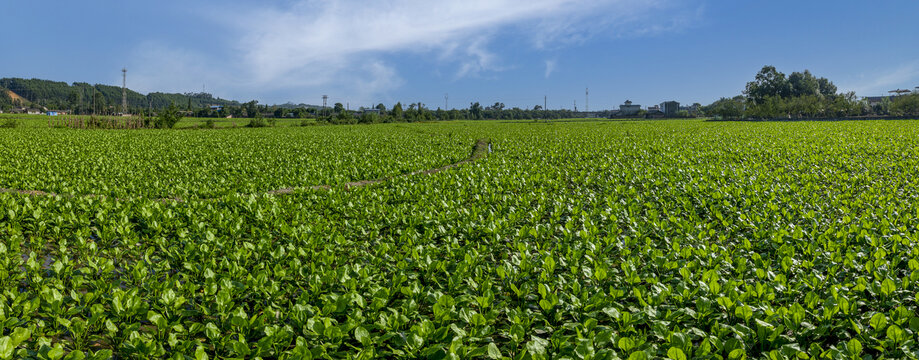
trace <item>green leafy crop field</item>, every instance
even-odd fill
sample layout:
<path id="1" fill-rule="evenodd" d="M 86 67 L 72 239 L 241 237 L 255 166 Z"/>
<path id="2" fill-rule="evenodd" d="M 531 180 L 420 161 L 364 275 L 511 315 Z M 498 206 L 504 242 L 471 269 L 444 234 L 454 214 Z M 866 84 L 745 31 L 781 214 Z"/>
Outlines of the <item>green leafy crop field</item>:
<path id="1" fill-rule="evenodd" d="M 454 122 L 419 124 L 185 131 L 71 130 L 30 127 L 0 130 L 0 189 L 0 247 L 0 358 L 164 358 L 187 359 L 247 358 L 620 359 L 729 359 L 916 358 L 919 354 L 919 205 L 919 122 L 711 123 L 696 121 L 552 123 Z M 464 161 L 479 139 L 489 139 L 490 154 L 435 172 L 417 172 Z M 343 186 L 350 181 L 384 178 L 366 186 Z M 280 188 L 294 188 L 287 194 L 267 193 Z"/>

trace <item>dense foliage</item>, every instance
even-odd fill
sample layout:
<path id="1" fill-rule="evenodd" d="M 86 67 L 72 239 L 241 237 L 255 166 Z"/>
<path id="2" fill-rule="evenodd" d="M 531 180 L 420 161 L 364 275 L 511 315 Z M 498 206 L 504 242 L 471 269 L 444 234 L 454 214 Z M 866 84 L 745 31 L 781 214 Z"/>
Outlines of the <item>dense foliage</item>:
<path id="1" fill-rule="evenodd" d="M 226 195 L 218 200 L 175 202 L 140 199 L 38 197 L 0 192 L 0 357 L 60 358 L 77 354 L 93 358 L 308 358 L 719 359 L 916 358 L 919 354 L 919 249 L 915 173 L 919 160 L 919 122 L 758 123 L 716 123 L 673 121 L 546 124 L 451 123 L 176 132 L 60 132 L 41 129 L 0 130 L 0 184 L 11 187 L 149 195 L 182 190 L 206 195 L 213 189 L 248 192 L 274 186 L 327 184 L 433 167 L 465 155 L 474 139 L 490 137 L 494 152 L 484 159 L 436 174 L 399 177 L 378 185 L 352 189 L 306 190 L 285 196 Z"/>
<path id="2" fill-rule="evenodd" d="M 350 110 L 340 103 L 328 108 L 305 104 L 261 105 L 255 100 L 243 103 L 217 98 L 207 93 L 190 93 L 180 94 L 155 92 L 145 95 L 128 89 L 127 93 L 128 113 L 157 116 L 160 111 L 175 103 L 186 116 L 204 118 L 255 118 L 259 116 L 273 118 L 315 119 L 322 123 L 340 124 L 414 122 L 440 120 L 480 120 L 487 119 L 510 120 L 537 119 L 565 119 L 584 115 L 569 109 L 545 109 L 540 105 L 535 105 L 531 108 L 507 107 L 500 102 L 484 106 L 478 102 L 470 103 L 467 109 L 435 109 L 420 102 L 404 105 L 398 102 L 390 109 L 381 103 L 369 109 Z M 67 110 L 74 114 L 85 114 L 108 115 L 121 113 L 122 88 L 116 86 L 58 82 L 36 79 L 5 78 L 0 80 L 0 87 L 6 86 L 38 107 Z M 607 118 L 613 115 L 613 111 L 603 110 L 594 113 L 596 117 Z M 0 109 L 12 107 L 12 103 L 0 98 Z M 680 116 L 688 117 L 688 113 Z"/>
<path id="3" fill-rule="evenodd" d="M 880 106 L 872 106 L 864 99 L 858 99 L 854 92 L 837 93 L 837 87 L 826 78 L 817 78 L 807 70 L 803 72 L 793 72 L 789 77 L 772 66 L 765 66 L 745 88 L 744 95 L 731 98 L 722 98 L 703 108 L 705 115 L 721 119 L 814 119 L 843 118 L 868 115 L 879 116 L 919 116 L 919 103 L 917 94 L 891 98 L 900 105 L 894 106 L 890 100 Z"/>
<path id="4" fill-rule="evenodd" d="M 118 86 L 82 83 L 78 82 L 72 84 L 38 79 L 4 78 L 0 80 L 0 88 L 7 88 L 37 106 L 41 106 L 49 109 L 70 110 L 76 113 L 85 114 L 104 114 L 121 112 L 122 96 L 122 88 Z M 154 92 L 146 95 L 127 89 L 127 99 L 130 112 L 135 113 L 148 108 L 159 109 L 165 108 L 172 104 L 177 104 L 181 106 L 190 105 L 194 108 L 205 108 L 211 105 L 238 105 L 238 102 L 215 98 L 211 94 L 201 93 L 175 94 Z M 0 97 L 0 109 L 4 104 L 4 100 Z"/>
<path id="5" fill-rule="evenodd" d="M 466 156 L 474 139 L 463 135 L 422 133 L 396 125 L 388 125 L 382 135 L 379 129 L 364 127 L 343 128 L 329 127 L 310 129 L 232 129 L 206 132 L 141 130 L 123 131 L 77 131 L 66 129 L 27 129 L 0 132 L 0 158 L 5 166 L 0 174 L 0 188 L 36 190 L 65 194 L 98 194 L 119 197 L 176 197 L 188 198 L 217 197 L 235 193 L 254 193 L 290 187 L 340 183 L 388 176 L 456 161 Z"/>
<path id="6" fill-rule="evenodd" d="M 896 97 L 890 104 L 889 112 L 896 116 L 915 116 L 919 117 L 919 93 Z"/>
<path id="7" fill-rule="evenodd" d="M 0 110 L 6 110 L 11 109 L 14 105 L 13 99 L 11 97 L 7 89 L 0 86 Z"/>
<path id="8" fill-rule="evenodd" d="M 179 111 L 175 104 L 171 104 L 170 106 L 159 111 L 158 115 L 155 120 L 155 127 L 162 129 L 169 129 L 174 128 L 177 123 L 182 119 L 182 115 Z"/>

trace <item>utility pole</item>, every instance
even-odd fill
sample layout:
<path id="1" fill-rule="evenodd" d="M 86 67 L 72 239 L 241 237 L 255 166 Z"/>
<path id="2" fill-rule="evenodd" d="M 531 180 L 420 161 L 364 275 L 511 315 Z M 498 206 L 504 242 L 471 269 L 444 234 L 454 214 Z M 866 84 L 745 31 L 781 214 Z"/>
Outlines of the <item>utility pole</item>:
<path id="1" fill-rule="evenodd" d="M 322 97 L 323 103 L 322 103 L 323 108 L 326 108 L 327 106 L 327 101 L 329 97 L 328 95 L 323 95 Z"/>
<path id="2" fill-rule="evenodd" d="M 585 93 L 585 112 L 589 112 L 589 88 L 586 88 Z"/>
<path id="3" fill-rule="evenodd" d="M 449 95 L 448 93 L 444 95 L 445 101 L 445 105 L 444 109 L 445 111 L 449 109 L 448 106 L 448 101 Z"/>
<path id="4" fill-rule="evenodd" d="M 548 115 L 547 100 L 547 95 L 544 95 L 544 108 L 543 106 L 544 114 L 544 118 L 548 119 Z"/>
<path id="5" fill-rule="evenodd" d="M 126 67 L 122 69 L 123 74 L 123 78 L 122 97 L 122 115 L 127 114 L 127 104 L 126 83 L 126 71 L 127 73 Z"/>
<path id="6" fill-rule="evenodd" d="M 573 102 L 574 112 L 577 112 L 576 101 L 575 99 Z"/>

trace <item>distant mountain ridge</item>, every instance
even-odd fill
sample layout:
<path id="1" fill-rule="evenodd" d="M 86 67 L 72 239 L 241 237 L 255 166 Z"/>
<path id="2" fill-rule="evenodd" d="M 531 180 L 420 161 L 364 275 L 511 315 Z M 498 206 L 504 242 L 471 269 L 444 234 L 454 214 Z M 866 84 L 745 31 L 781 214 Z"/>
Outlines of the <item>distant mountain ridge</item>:
<path id="1" fill-rule="evenodd" d="M 2 78 L 0 82 L 0 90 L 8 90 L 13 93 L 8 96 L 0 96 L 0 106 L 5 102 L 17 103 L 18 97 L 27 100 L 30 104 L 21 104 L 21 106 L 32 105 L 40 106 L 50 109 L 70 109 L 89 106 L 92 102 L 93 88 L 98 94 L 96 100 L 103 107 L 120 107 L 122 103 L 122 87 L 101 84 L 91 85 L 87 83 L 77 82 L 71 84 L 42 79 Z M 145 95 L 135 91 L 127 89 L 127 102 L 130 109 L 160 109 L 173 104 L 183 108 L 187 106 L 198 108 L 214 105 L 227 106 L 236 106 L 241 105 L 239 101 L 216 98 L 207 93 L 171 93 L 153 92 Z"/>

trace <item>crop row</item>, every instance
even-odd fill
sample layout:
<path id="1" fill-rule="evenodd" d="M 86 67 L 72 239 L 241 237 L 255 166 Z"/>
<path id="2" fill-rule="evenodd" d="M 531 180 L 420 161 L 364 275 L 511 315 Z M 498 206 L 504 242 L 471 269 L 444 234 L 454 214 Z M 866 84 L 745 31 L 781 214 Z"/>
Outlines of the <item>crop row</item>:
<path id="1" fill-rule="evenodd" d="M 0 175 L 0 188 L 43 191 L 64 194 L 94 194 L 118 197 L 157 197 L 205 198 L 237 193 L 256 193 L 285 188 L 337 184 L 352 181 L 379 178 L 451 163 L 467 157 L 474 139 L 450 134 L 430 134 L 391 126 L 384 129 L 361 127 L 339 127 L 268 129 L 241 129 L 210 131 L 79 131 L 56 129 L 19 129 L 0 132 L 0 158 L 4 167 Z"/>
<path id="2" fill-rule="evenodd" d="M 698 359 L 917 358 L 919 256 L 916 169 L 919 164 L 919 123 L 721 124 L 694 122 L 574 124 L 423 124 L 387 129 L 380 137 L 406 130 L 432 137 L 491 138 L 494 152 L 485 158 L 436 174 L 394 178 L 384 183 L 355 189 L 305 190 L 289 196 L 224 195 L 220 201 L 159 202 L 148 199 L 58 198 L 0 194 L 0 316 L 0 357 L 59 358 L 63 356 L 207 358 L 335 358 Z M 238 147 L 253 146 L 243 138 L 233 138 Z M 434 150 L 429 161 L 448 155 Z M 76 187 L 91 188 L 92 177 Z M 38 176 L 21 180 L 42 184 Z"/>

